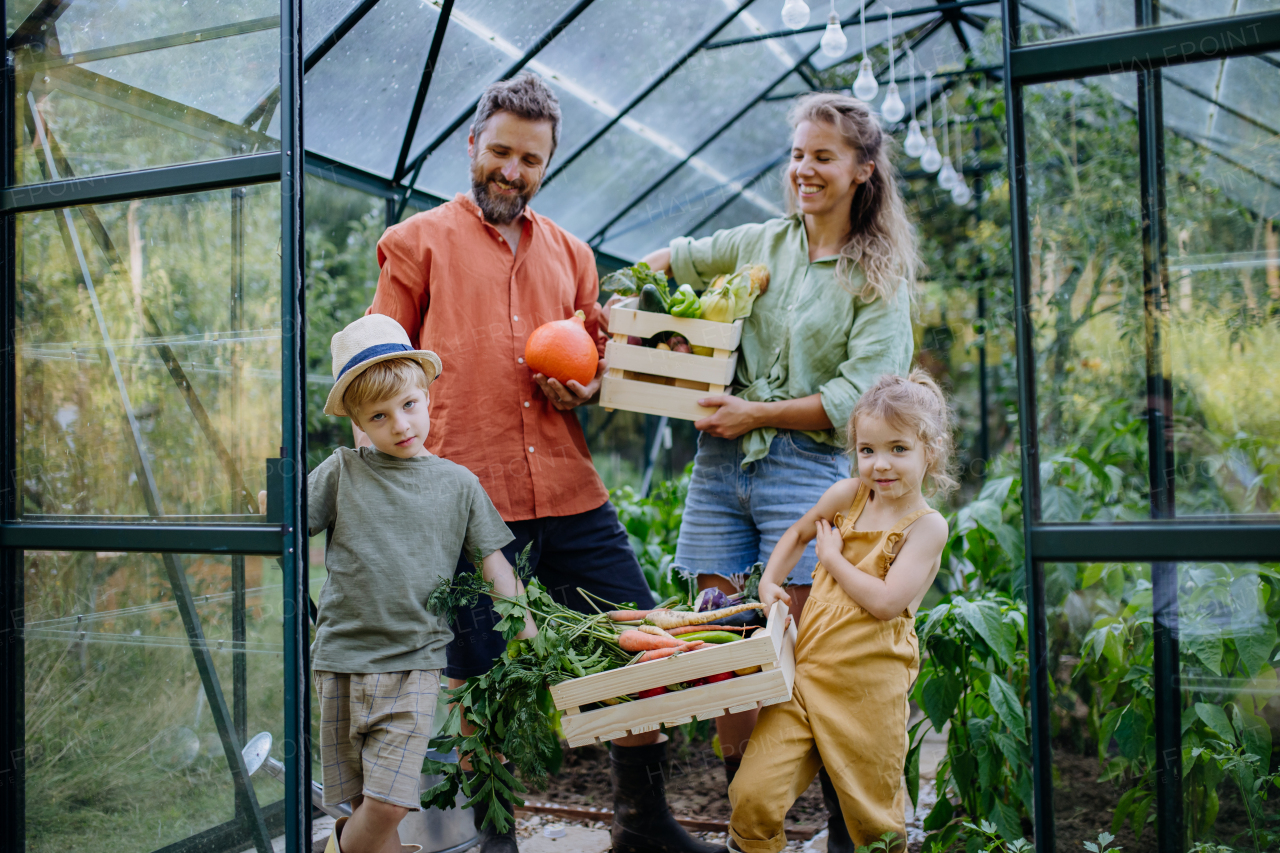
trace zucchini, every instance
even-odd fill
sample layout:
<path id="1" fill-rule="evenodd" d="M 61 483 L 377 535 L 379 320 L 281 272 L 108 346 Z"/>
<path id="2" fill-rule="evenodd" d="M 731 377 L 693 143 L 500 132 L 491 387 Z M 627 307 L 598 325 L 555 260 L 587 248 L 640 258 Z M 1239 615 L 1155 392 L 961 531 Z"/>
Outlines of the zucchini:
<path id="1" fill-rule="evenodd" d="M 668 314 L 667 302 L 659 288 L 653 284 L 646 284 L 641 291 L 638 306 L 638 310 L 656 313 Z"/>

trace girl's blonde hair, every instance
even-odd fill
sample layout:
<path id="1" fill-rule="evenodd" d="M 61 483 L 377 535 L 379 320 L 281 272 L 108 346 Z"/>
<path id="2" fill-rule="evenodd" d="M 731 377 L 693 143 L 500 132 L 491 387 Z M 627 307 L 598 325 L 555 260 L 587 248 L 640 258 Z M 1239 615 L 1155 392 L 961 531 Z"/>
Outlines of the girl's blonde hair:
<path id="1" fill-rule="evenodd" d="M 906 378 L 887 373 L 859 398 L 850 417 L 847 428 L 849 453 L 854 453 L 857 445 L 856 428 L 858 417 L 871 416 L 898 427 L 913 430 L 924 443 L 927 462 L 923 492 L 927 495 L 945 494 L 957 487 L 959 483 L 949 474 L 954 448 L 951 428 L 952 417 L 943 392 L 927 371 L 916 368 Z"/>
<path id="2" fill-rule="evenodd" d="M 429 390 L 430 382 L 421 364 L 415 359 L 395 358 L 373 364 L 354 378 L 344 393 L 342 403 L 345 408 L 354 418 L 362 406 L 383 401 L 402 393 L 406 389 L 415 386 L 425 391 Z"/>
<path id="3" fill-rule="evenodd" d="M 851 230 L 839 254 L 836 271 L 837 281 L 853 294 L 869 302 L 877 296 L 890 302 L 904 284 L 909 299 L 914 296 L 917 269 L 920 263 L 915 227 L 906 216 L 904 203 L 898 187 L 898 172 L 891 159 L 892 137 L 884 133 L 876 117 L 864 103 L 848 96 L 829 93 L 814 93 L 799 97 L 787 116 L 793 132 L 803 120 L 835 127 L 849 147 L 862 154 L 862 163 L 875 163 L 872 176 L 858 187 L 851 204 Z M 798 207 L 795 189 L 788 178 L 785 184 L 788 211 L 794 213 Z M 865 280 L 861 288 L 855 291 L 853 271 L 860 264 Z"/>

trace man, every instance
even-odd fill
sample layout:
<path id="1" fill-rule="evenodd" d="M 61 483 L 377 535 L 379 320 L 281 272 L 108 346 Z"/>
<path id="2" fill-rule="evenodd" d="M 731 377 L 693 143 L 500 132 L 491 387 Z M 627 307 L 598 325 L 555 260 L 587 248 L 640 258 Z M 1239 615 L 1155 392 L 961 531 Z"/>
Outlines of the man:
<path id="1" fill-rule="evenodd" d="M 587 329 L 603 352 L 596 266 L 589 246 L 527 207 L 540 186 L 559 139 L 561 118 L 557 97 L 539 77 L 527 73 L 492 85 L 482 94 L 468 140 L 472 190 L 388 230 L 378 244 L 380 279 L 370 313 L 387 314 L 401 323 L 414 341 L 440 354 L 444 366 L 434 394 L 436 425 L 428 439 L 429 450 L 474 472 L 516 538 L 505 550 L 510 560 L 530 542 L 534 573 L 557 599 L 578 610 L 590 610 L 578 587 L 612 602 L 651 606 L 653 599 L 605 488 L 593 466 L 574 409 L 597 394 L 605 363 L 587 386 L 532 374 L 522 359 L 527 336 L 540 325 L 584 311 Z M 693 839 L 671 818 L 663 787 L 664 740 L 651 733 L 615 740 L 611 752 L 615 806 L 613 845 L 617 853 L 714 853 L 725 850 Z M 487 598 L 456 624 L 445 671 L 452 686 L 487 671 L 505 647 Z M 514 831 L 502 836 L 485 833 L 482 853 L 516 853 Z M 459 558 L 459 570 L 471 570 L 471 557 Z"/>

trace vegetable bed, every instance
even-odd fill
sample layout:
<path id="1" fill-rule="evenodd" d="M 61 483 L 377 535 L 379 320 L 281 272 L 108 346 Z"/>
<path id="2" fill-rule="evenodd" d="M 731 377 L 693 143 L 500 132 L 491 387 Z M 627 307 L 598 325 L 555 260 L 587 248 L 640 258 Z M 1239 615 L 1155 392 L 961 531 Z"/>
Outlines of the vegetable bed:
<path id="1" fill-rule="evenodd" d="M 722 643 L 712 642 L 694 650 L 560 682 L 549 689 L 556 708 L 565 712 L 561 719 L 562 733 L 572 747 L 628 735 L 742 711 L 789 700 L 793 686 L 795 629 L 787 618 L 786 606 L 776 602 L 769 614 L 767 624 L 750 637 Z M 683 640 L 699 635 L 690 633 L 677 636 Z"/>

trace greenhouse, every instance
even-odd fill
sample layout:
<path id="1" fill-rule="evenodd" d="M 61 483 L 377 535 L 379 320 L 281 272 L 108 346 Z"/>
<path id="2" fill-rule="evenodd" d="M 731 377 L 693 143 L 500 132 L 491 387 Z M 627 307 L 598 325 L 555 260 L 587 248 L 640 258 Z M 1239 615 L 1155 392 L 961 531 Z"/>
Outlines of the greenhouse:
<path id="1" fill-rule="evenodd" d="M 339 371 L 329 342 L 385 295 L 389 228 L 463 205 L 478 168 L 469 137 L 492 84 L 535 76 L 554 94 L 562 118 L 520 235 L 553 223 L 595 254 L 587 284 L 662 256 L 680 285 L 680 259 L 745 223 L 797 221 L 795 104 L 815 91 L 856 97 L 879 124 L 921 258 L 910 306 L 911 360 L 942 388 L 951 409 L 955 489 L 930 500 L 948 526 L 936 576 L 906 615 L 919 638 L 901 783 L 908 835 L 865 850 L 1218 853 L 1280 851 L 1280 311 L 1280 3 L 1275 0 L 166 0 L 8 0 L 5 90 L 3 465 L 10 485 L 0 493 L 0 849 L 121 853 L 305 852 L 324 843 L 337 812 L 320 804 L 322 710 L 310 652 L 326 579 L 326 532 L 309 537 L 307 473 L 353 442 L 349 424 L 324 412 Z M 625 376 L 605 362 L 603 396 L 563 417 L 616 511 L 655 604 L 697 594 L 683 555 L 706 436 L 691 416 L 606 396 Z M 671 808 L 690 830 L 728 832 L 724 722 L 693 713 L 668 726 Z M 742 380 L 747 348 L 627 337 L 616 306 L 598 345 L 729 366 L 725 377 L 634 383 L 636 399 L 722 391 L 760 402 Z M 564 774 L 608 767 L 607 749 L 568 745 L 577 707 L 553 714 L 546 684 L 546 721 L 565 736 L 546 792 L 527 777 L 530 802 L 569 796 Z M 482 432 L 499 373 L 479 364 L 470 400 L 429 397 L 437 425 Z M 480 842 L 468 816 L 460 836 L 442 810 L 411 812 L 427 853 L 462 853 Z M 786 823 L 792 851 L 841 853 L 817 792 L 815 808 Z M 513 315 L 504 330 L 452 328 L 441 376 L 502 336 L 533 331 Z M 609 805 L 607 768 L 600 798 L 563 799 L 560 815 Z M 514 261 L 516 268 L 536 247 L 512 238 Z M 541 469 L 565 477 L 556 449 Z M 808 439 L 781 440 L 803 458 Z M 818 410 L 828 435 L 844 427 Z"/>

